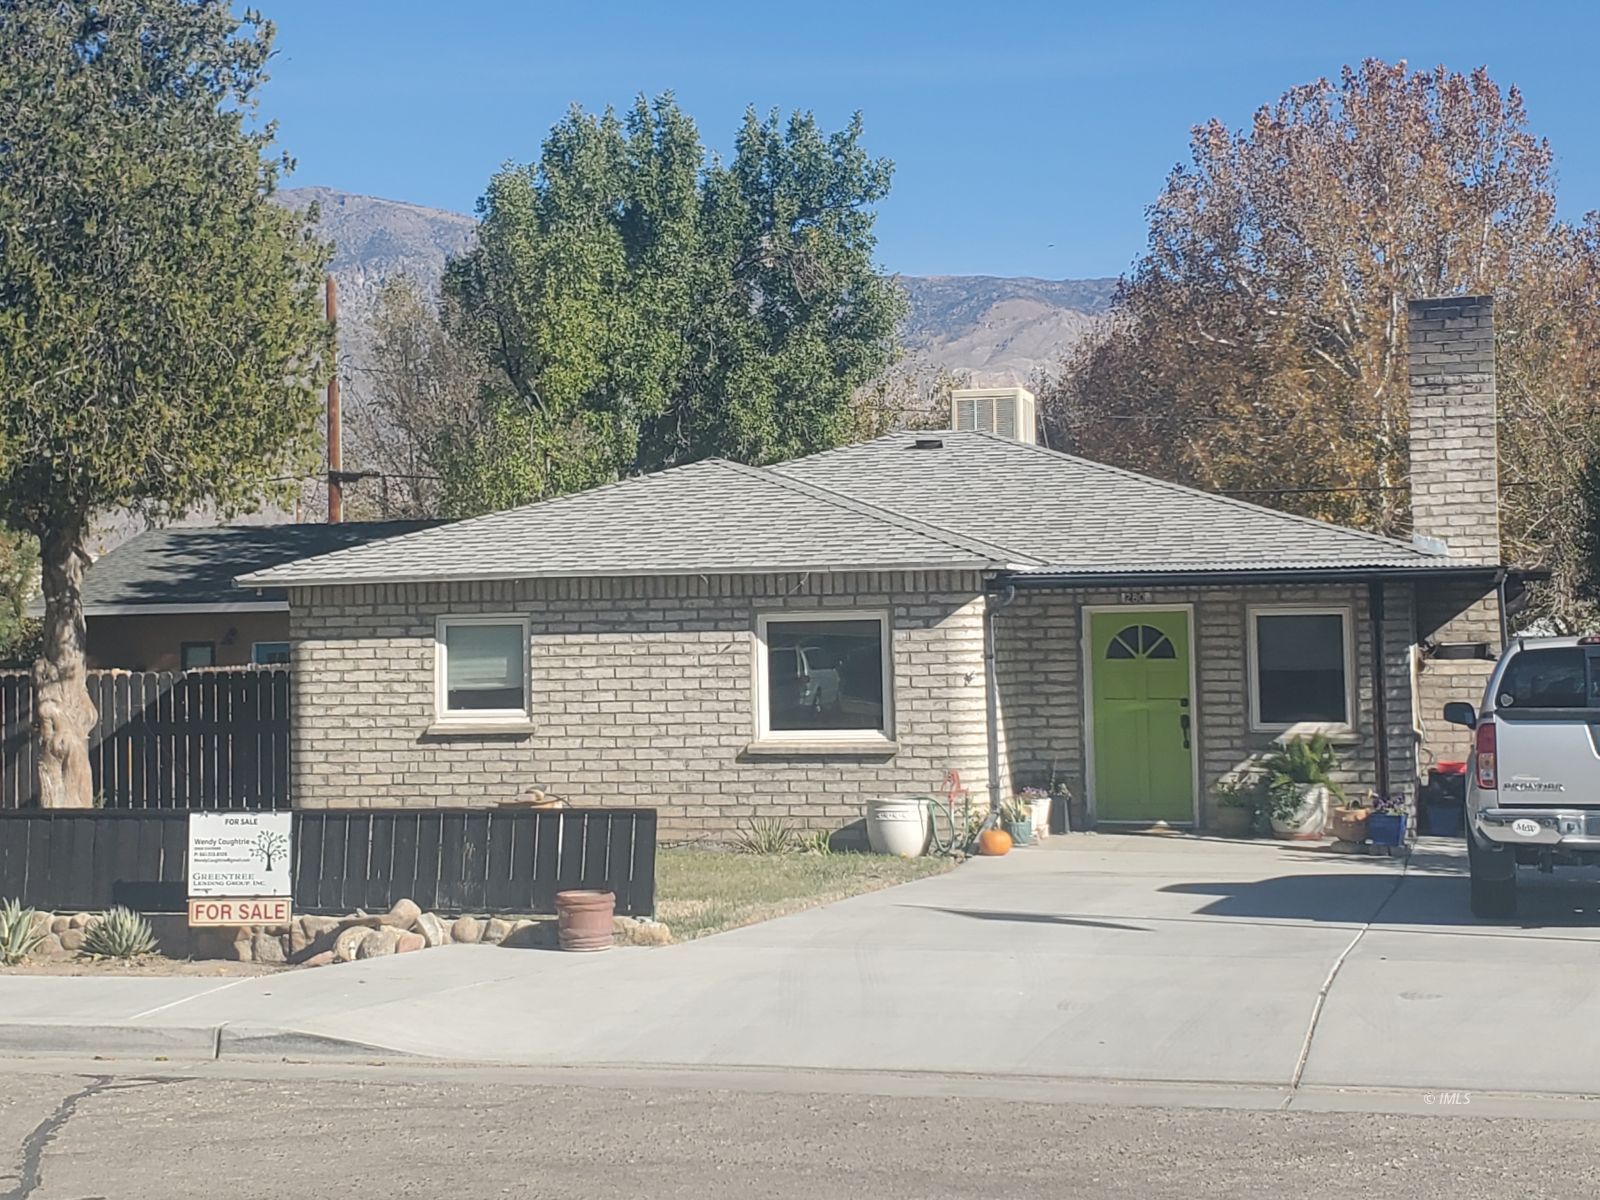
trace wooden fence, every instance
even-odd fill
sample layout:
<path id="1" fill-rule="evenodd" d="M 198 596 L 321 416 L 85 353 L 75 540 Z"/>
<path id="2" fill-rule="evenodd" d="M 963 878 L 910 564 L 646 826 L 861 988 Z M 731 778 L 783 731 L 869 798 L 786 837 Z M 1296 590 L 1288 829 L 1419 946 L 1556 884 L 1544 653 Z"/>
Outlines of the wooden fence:
<path id="1" fill-rule="evenodd" d="M 100 717 L 90 735 L 90 758 L 97 798 L 104 809 L 277 809 L 290 807 L 290 672 L 282 667 L 174 672 L 90 672 L 88 689 Z M 27 674 L 0 674 L 0 809 L 37 805 L 33 686 Z"/>
<path id="2" fill-rule="evenodd" d="M 649 809 L 602 808 L 550 810 L 307 811 L 294 813 L 293 899 L 296 912 L 343 914 L 359 908 L 382 912 L 404 897 L 441 914 L 553 913 L 555 892 L 579 887 L 613 890 L 618 915 L 651 915 L 655 905 L 656 813 Z M 94 911 L 122 903 L 145 912 L 184 911 L 186 894 L 187 811 L 153 809 L 142 811 L 0 810 L 0 899 L 18 898 L 24 905 L 51 911 Z"/>

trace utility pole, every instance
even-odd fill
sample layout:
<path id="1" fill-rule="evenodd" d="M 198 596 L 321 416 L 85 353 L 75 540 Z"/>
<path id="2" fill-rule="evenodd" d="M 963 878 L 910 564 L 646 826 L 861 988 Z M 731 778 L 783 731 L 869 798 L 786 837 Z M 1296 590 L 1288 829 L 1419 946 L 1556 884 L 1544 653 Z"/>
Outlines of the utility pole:
<path id="1" fill-rule="evenodd" d="M 337 345 L 337 299 L 335 278 L 330 274 L 326 281 L 326 311 L 327 319 L 334 332 L 334 363 L 327 387 L 327 445 L 328 523 L 342 523 L 342 493 L 344 478 L 342 467 L 342 424 Z"/>

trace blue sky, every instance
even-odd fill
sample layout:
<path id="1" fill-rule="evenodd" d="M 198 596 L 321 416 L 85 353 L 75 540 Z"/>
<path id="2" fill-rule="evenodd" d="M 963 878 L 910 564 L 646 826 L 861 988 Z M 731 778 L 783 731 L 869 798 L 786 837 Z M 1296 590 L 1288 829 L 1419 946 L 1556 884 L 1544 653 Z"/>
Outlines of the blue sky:
<path id="1" fill-rule="evenodd" d="M 532 159 L 547 129 L 573 101 L 594 109 L 671 89 L 714 149 L 727 149 L 745 106 L 812 109 L 830 129 L 863 111 L 868 149 L 897 163 L 893 192 L 879 209 L 879 259 L 894 272 L 1079 277 L 1120 273 L 1144 245 L 1143 211 L 1185 149 L 1190 125 L 1216 115 L 1235 127 L 1285 89 L 1370 55 L 1462 70 L 1486 63 L 1497 82 L 1522 86 L 1534 128 L 1555 147 L 1562 211 L 1571 218 L 1600 205 L 1600 136 L 1595 124 L 1594 57 L 1600 42 L 1600 6 L 1590 3 L 1226 2 L 1006 3 L 940 0 L 783 3 L 607 0 L 603 3 L 466 0 L 255 0 L 280 29 L 263 111 L 280 122 L 280 142 L 300 163 L 290 185 L 315 184 L 468 212 L 499 163 Z"/>

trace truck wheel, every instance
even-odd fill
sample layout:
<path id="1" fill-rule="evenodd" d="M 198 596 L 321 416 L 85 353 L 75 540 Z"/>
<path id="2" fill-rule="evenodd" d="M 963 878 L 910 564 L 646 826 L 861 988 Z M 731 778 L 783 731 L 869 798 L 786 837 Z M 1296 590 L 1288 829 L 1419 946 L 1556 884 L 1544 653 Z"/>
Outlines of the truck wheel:
<path id="1" fill-rule="evenodd" d="M 1482 918 L 1503 918 L 1515 915 L 1517 906 L 1517 888 L 1515 858 L 1508 848 L 1491 849 L 1481 846 L 1469 827 L 1467 833 L 1470 873 L 1470 907 L 1474 916 Z"/>

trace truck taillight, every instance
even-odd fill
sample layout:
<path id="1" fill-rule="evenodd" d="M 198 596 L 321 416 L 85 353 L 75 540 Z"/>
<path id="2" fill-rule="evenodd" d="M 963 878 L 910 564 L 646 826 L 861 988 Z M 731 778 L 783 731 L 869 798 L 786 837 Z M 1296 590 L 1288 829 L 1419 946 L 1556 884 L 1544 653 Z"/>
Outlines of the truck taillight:
<path id="1" fill-rule="evenodd" d="M 1496 727 L 1492 720 L 1486 720 L 1477 725 L 1475 737 L 1475 766 L 1477 787 L 1481 790 L 1497 790 Z"/>

